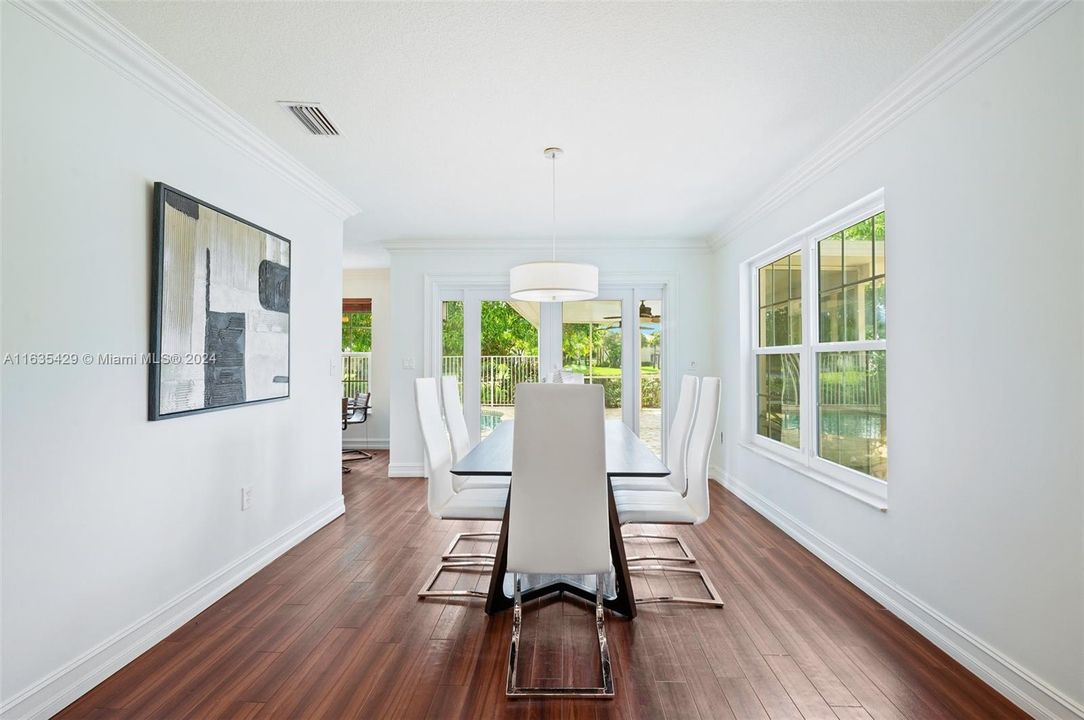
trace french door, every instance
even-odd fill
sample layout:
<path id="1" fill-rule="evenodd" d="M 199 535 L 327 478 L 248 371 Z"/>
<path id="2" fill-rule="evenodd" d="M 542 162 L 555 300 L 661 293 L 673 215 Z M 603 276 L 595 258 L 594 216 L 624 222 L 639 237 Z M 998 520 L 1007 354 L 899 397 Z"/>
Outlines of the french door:
<path id="1" fill-rule="evenodd" d="M 602 287 L 596 300 L 564 303 L 536 303 L 511 300 L 504 287 L 442 289 L 438 296 L 440 311 L 434 339 L 439 338 L 440 353 L 432 353 L 433 374 L 457 375 L 468 428 L 475 443 L 488 435 L 498 423 L 514 418 L 515 386 L 522 382 L 538 382 L 559 372 L 583 377 L 584 382 L 603 386 L 607 419 L 620 419 L 643 438 L 650 447 L 663 457 L 665 376 L 663 372 L 662 313 L 663 288 L 650 286 Z"/>

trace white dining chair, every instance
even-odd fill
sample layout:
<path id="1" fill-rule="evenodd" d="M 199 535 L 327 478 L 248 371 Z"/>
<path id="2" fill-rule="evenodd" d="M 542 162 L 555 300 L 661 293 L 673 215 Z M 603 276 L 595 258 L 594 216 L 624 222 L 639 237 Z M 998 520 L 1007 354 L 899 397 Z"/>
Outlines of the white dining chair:
<path id="1" fill-rule="evenodd" d="M 615 490 L 615 502 L 621 524 L 647 524 L 698 525 L 706 521 L 710 514 L 708 463 L 717 424 L 721 392 L 720 378 L 709 377 L 702 380 L 699 402 L 695 415 L 688 445 L 687 460 L 688 487 L 684 495 L 674 489 L 653 491 Z M 706 573 L 702 569 L 657 565 L 639 565 L 629 570 L 671 572 L 697 574 L 709 592 L 710 599 L 676 596 L 637 597 L 637 602 L 686 602 L 722 607 L 723 603 Z"/>
<path id="2" fill-rule="evenodd" d="M 459 393 L 459 381 L 457 376 L 446 375 L 441 377 L 441 394 L 443 398 L 444 416 L 449 437 L 451 441 L 453 462 L 460 462 L 471 450 L 472 446 Z M 499 533 L 486 531 L 457 533 L 442 556 L 443 560 L 490 559 L 495 556 L 491 553 L 456 553 L 455 548 L 463 539 L 486 539 L 499 537 Z M 509 482 L 508 477 L 466 476 L 452 475 L 453 489 L 458 492 L 465 488 L 490 488 L 507 489 Z"/>
<path id="3" fill-rule="evenodd" d="M 675 491 L 683 495 L 688 491 L 688 481 L 686 467 L 688 444 L 696 407 L 699 379 L 692 375 L 683 375 L 677 405 L 667 438 L 667 462 L 670 475 L 664 478 L 615 478 L 611 480 L 613 490 L 648 491 Z M 677 543 L 683 555 L 663 556 L 628 556 L 627 562 L 650 561 L 670 561 L 692 563 L 696 561 L 689 547 L 680 536 L 637 534 L 624 535 L 624 540 L 641 540 L 652 541 L 665 540 Z"/>
<path id="4" fill-rule="evenodd" d="M 552 382 L 555 384 L 585 384 L 585 375 L 581 373 L 577 373 L 561 370 L 555 370 L 552 376 Z"/>
<path id="5" fill-rule="evenodd" d="M 692 375 L 683 375 L 681 382 L 677 404 L 666 442 L 666 458 L 670 475 L 663 478 L 647 478 L 625 477 L 611 479 L 613 490 L 627 490 L 648 491 L 672 489 L 684 495 L 687 489 L 686 458 L 690 434 L 697 401 L 699 378 Z"/>
<path id="6" fill-rule="evenodd" d="M 448 436 L 441 415 L 436 380 L 432 378 L 420 378 L 415 381 L 416 407 L 421 428 L 429 470 L 428 476 L 427 507 L 431 516 L 444 520 L 501 521 L 503 517 L 507 499 L 507 488 L 478 488 L 464 487 L 458 492 L 454 490 L 451 472 L 451 453 Z M 431 590 L 433 585 L 443 570 L 461 571 L 468 568 L 491 567 L 493 562 L 486 560 L 446 563 L 442 562 L 417 595 L 421 597 L 440 596 L 486 596 L 483 592 L 472 590 Z"/>
<path id="7" fill-rule="evenodd" d="M 513 574 L 513 627 L 509 654 L 506 692 L 509 697 L 538 696 L 572 696 L 592 698 L 613 698 L 614 686 L 605 627 L 603 595 L 612 568 L 609 544 L 608 496 L 606 471 L 603 388 L 597 385 L 518 384 L 516 392 L 512 477 L 507 534 L 507 570 Z M 595 619 L 601 662 L 601 681 L 598 687 L 520 687 L 517 676 L 522 616 L 521 581 L 524 574 L 563 575 L 594 575 L 596 592 Z"/>

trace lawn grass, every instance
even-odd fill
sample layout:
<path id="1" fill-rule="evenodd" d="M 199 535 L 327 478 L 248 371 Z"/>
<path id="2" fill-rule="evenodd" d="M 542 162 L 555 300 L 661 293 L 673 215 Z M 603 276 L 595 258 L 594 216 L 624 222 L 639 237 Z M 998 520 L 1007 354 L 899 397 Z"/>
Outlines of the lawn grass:
<path id="1" fill-rule="evenodd" d="M 576 365 L 566 365 L 563 369 L 567 372 L 571 372 L 583 374 L 586 376 L 603 377 L 612 376 L 616 377 L 621 375 L 621 369 L 617 368 L 596 366 L 589 371 L 586 366 Z M 641 375 L 653 375 L 660 373 L 659 367 L 641 366 Z"/>

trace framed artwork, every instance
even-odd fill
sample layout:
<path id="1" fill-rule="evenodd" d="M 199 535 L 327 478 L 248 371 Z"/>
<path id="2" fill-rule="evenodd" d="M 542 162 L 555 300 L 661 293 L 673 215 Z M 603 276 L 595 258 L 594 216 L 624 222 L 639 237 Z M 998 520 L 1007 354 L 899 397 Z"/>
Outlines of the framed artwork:
<path id="1" fill-rule="evenodd" d="M 157 420 L 290 397 L 290 289 L 291 241 L 162 183 L 155 183 L 149 402 L 149 420 Z"/>

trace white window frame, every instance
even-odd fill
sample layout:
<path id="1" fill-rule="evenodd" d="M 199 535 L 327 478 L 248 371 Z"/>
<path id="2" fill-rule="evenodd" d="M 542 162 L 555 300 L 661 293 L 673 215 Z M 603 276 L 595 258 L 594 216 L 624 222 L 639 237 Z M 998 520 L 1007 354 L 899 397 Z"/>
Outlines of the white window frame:
<path id="1" fill-rule="evenodd" d="M 818 456 L 817 355 L 823 352 L 887 350 L 887 340 L 830 342 L 820 342 L 819 335 L 818 241 L 885 210 L 883 187 L 740 264 L 739 285 L 742 295 L 741 347 L 743 363 L 742 444 L 745 448 L 782 464 L 808 477 L 883 511 L 887 510 L 887 482 L 827 460 Z M 759 268 L 798 251 L 802 251 L 802 345 L 759 347 Z M 796 448 L 757 434 L 757 359 L 760 355 L 797 353 L 799 357 L 800 448 Z M 886 256 L 889 219 L 886 213 Z"/>

